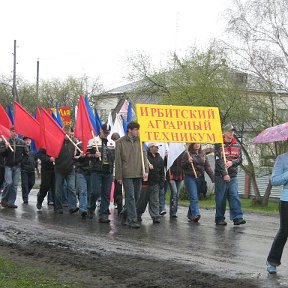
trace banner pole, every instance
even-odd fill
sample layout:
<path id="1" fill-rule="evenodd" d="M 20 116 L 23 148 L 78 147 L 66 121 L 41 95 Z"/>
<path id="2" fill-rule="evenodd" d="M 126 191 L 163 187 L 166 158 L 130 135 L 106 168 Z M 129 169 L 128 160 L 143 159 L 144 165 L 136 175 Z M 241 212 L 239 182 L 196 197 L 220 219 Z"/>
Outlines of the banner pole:
<path id="1" fill-rule="evenodd" d="M 68 134 L 65 135 L 67 138 L 75 147 L 80 153 L 84 153 L 83 152 L 74 142 L 70 137 Z"/>
<path id="2" fill-rule="evenodd" d="M 99 152 L 99 150 L 97 144 L 95 135 L 93 130 L 91 130 L 92 135 L 94 140 L 96 151 Z M 101 159 L 101 155 L 99 158 L 100 161 L 103 161 Z"/>
<path id="3" fill-rule="evenodd" d="M 197 175 L 193 162 L 192 160 L 191 165 L 192 169 L 196 179 L 198 178 Z M 188 156 L 189 157 L 191 157 L 193 159 L 190 155 L 188 149 L 187 144 L 185 144 L 185 149 Z"/>
<path id="4" fill-rule="evenodd" d="M 145 174 L 145 166 L 144 162 L 143 149 L 143 145 L 141 140 L 139 138 L 140 144 L 140 148 L 141 158 L 143 173 L 143 177 Z"/>
<path id="5" fill-rule="evenodd" d="M 14 151 L 10 144 L 6 139 L 3 134 L 2 136 L 1 134 L 1 136 L 4 141 L 6 145 L 7 143 L 9 148 L 13 153 Z"/>

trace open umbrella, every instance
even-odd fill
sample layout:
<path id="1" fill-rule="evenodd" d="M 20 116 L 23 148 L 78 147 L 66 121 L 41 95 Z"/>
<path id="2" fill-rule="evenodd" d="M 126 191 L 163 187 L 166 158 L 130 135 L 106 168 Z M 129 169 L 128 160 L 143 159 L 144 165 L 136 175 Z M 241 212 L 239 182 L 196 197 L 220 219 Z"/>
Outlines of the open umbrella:
<path id="1" fill-rule="evenodd" d="M 255 138 L 253 141 L 254 144 L 264 144 L 276 142 L 281 141 L 287 141 L 288 139 L 288 122 L 276 126 L 270 127 L 264 130 L 257 136 Z"/>

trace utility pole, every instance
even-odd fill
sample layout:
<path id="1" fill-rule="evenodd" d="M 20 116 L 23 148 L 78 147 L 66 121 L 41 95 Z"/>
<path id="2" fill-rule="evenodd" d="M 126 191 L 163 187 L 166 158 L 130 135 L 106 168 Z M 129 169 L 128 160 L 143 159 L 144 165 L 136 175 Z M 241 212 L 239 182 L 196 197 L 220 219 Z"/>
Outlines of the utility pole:
<path id="1" fill-rule="evenodd" d="M 16 63 L 17 65 L 16 58 L 16 40 L 14 40 L 14 45 L 13 62 L 13 84 L 12 88 L 13 102 L 14 104 L 14 101 L 19 100 L 18 98 L 16 84 Z"/>
<path id="2" fill-rule="evenodd" d="M 37 61 L 37 68 L 36 83 L 36 107 L 38 106 L 39 92 L 39 58 Z"/>

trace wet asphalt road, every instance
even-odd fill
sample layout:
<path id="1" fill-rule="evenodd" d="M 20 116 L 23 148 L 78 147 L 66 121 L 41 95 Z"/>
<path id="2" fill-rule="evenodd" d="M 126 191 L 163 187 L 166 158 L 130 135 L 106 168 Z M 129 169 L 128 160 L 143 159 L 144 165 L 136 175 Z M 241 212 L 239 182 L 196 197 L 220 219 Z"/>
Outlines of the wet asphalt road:
<path id="1" fill-rule="evenodd" d="M 20 192 L 17 197 L 18 210 L 0 208 L 1 230 L 0 239 L 6 241 L 19 241 L 23 243 L 31 240 L 25 238 L 25 230 L 30 232 L 31 239 L 59 243 L 59 239 L 71 249 L 83 251 L 93 251 L 100 254 L 119 253 L 144 256 L 148 255 L 163 260 L 167 259 L 191 265 L 194 269 L 231 278 L 248 278 L 253 279 L 262 287 L 288 287 L 288 249 L 284 250 L 283 263 L 279 268 L 279 272 L 276 276 L 268 274 L 265 269 L 265 261 L 275 235 L 279 226 L 279 217 L 254 214 L 246 214 L 247 225 L 235 226 L 229 221 L 226 227 L 214 226 L 214 210 L 201 210 L 202 216 L 199 224 L 188 222 L 186 217 L 187 207 L 179 207 L 178 218 L 171 220 L 168 215 L 163 216 L 160 224 L 153 224 L 147 211 L 143 216 L 143 221 L 140 229 L 131 229 L 122 225 L 115 209 L 111 208 L 111 224 L 101 224 L 97 222 L 97 218 L 83 220 L 78 213 L 70 215 L 67 207 L 63 215 L 54 214 L 53 207 L 46 205 L 46 198 L 43 203 L 43 207 L 41 211 L 36 210 L 36 196 L 37 190 L 32 190 L 28 205 L 22 204 Z M 14 234 L 4 232 L 12 228 L 16 232 Z"/>

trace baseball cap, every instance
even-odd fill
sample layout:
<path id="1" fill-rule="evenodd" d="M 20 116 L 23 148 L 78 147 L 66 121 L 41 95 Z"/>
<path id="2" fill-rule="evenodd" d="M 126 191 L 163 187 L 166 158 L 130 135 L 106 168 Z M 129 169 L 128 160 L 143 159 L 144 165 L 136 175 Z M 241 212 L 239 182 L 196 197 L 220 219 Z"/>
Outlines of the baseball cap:
<path id="1" fill-rule="evenodd" d="M 162 144 L 154 143 L 149 143 L 148 146 L 148 148 L 150 148 L 154 146 L 158 147 L 163 145 Z"/>
<path id="2" fill-rule="evenodd" d="M 104 133 L 110 132 L 111 130 L 111 126 L 107 123 L 106 123 L 102 125 L 101 128 L 102 129 Z"/>
<path id="3" fill-rule="evenodd" d="M 232 124 L 228 124 L 223 127 L 223 132 L 234 131 L 236 130 L 234 126 Z"/>

